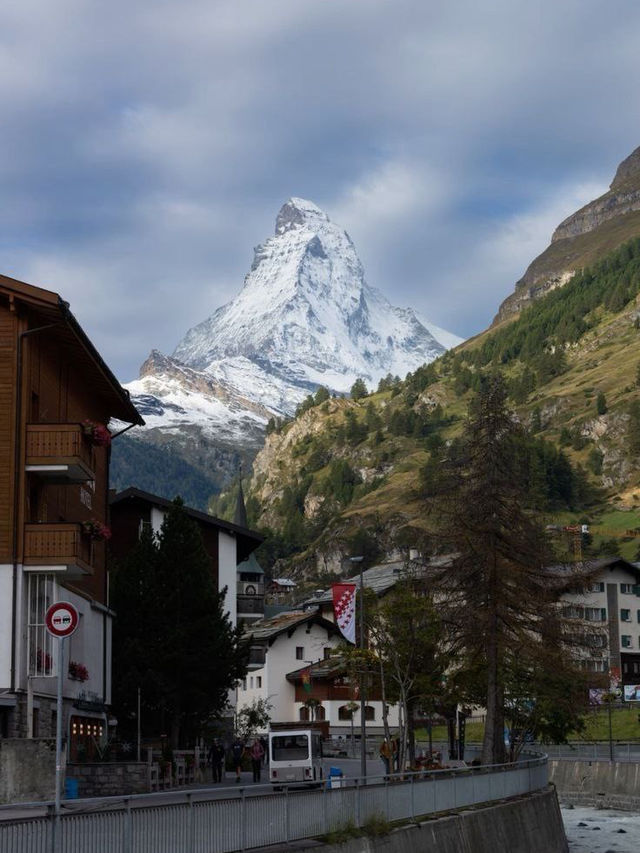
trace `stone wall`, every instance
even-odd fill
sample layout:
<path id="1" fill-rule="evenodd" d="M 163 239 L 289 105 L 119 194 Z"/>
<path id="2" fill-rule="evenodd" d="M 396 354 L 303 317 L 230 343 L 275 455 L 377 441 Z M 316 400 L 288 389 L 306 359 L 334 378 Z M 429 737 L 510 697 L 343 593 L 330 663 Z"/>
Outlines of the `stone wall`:
<path id="1" fill-rule="evenodd" d="M 636 810 L 640 810 L 640 764 L 631 762 L 586 761 L 567 760 L 549 760 L 549 779 L 554 783 L 563 802 L 572 803 L 576 805 L 585 805 Z"/>
<path id="2" fill-rule="evenodd" d="M 339 845 L 324 845 L 321 853 L 508 853 L 567 853 L 568 847 L 555 790 L 550 790 L 503 802 L 489 807 L 465 810 L 452 815 L 422 822 L 417 826 L 400 828 L 382 837 L 361 837 Z"/>
<path id="3" fill-rule="evenodd" d="M 55 799 L 55 741 L 48 739 L 0 739 L 0 803 L 31 802 L 51 800 Z"/>
<path id="4" fill-rule="evenodd" d="M 67 764 L 66 777 L 78 779 L 78 794 L 79 798 L 148 793 L 150 791 L 149 780 L 150 765 L 144 762 L 130 762 L 126 763 L 95 763 Z"/>

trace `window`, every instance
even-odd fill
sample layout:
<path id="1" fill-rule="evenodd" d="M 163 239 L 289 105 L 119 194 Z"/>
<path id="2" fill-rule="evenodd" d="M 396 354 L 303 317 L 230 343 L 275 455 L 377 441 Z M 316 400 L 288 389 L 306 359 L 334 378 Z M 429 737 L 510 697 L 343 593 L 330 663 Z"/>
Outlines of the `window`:
<path id="1" fill-rule="evenodd" d="M 352 719 L 353 713 L 346 705 L 338 707 L 338 719 L 342 721 L 349 721 Z"/>
<path id="2" fill-rule="evenodd" d="M 584 609 L 585 608 L 573 605 L 563 607 L 563 616 L 566 618 L 576 618 L 580 619 L 584 617 Z"/>
<path id="3" fill-rule="evenodd" d="M 250 689 L 253 689 L 254 683 L 254 678 L 252 677 L 250 677 L 249 681 L 249 685 Z"/>
<path id="4" fill-rule="evenodd" d="M 621 621 L 626 622 L 631 622 L 631 613 L 630 609 L 621 609 L 620 612 L 620 617 Z"/>
<path id="5" fill-rule="evenodd" d="M 329 647 L 325 647 L 323 651 L 324 659 L 326 660 L 330 658 L 331 657 L 332 649 Z M 638 611 L 639 613 L 640 615 L 640 611 Z M 640 622 L 640 617 L 639 620 Z"/>
<path id="6" fill-rule="evenodd" d="M 584 612 L 584 616 L 585 620 L 598 622 L 601 621 L 606 621 L 606 608 L 591 607 L 587 607 Z"/>
<path id="7" fill-rule="evenodd" d="M 637 620 L 639 624 L 640 622 L 640 609 L 638 610 L 637 611 Z"/>
<path id="8" fill-rule="evenodd" d="M 305 760 L 309 758 L 309 739 L 307 734 L 298 734 L 296 735 L 276 736 L 272 737 L 271 742 L 272 759 L 275 761 Z"/>
<path id="9" fill-rule="evenodd" d="M 29 676 L 55 676 L 54 662 L 56 645 L 54 639 L 48 632 L 45 625 L 45 614 L 50 605 L 55 603 L 55 583 L 53 574 L 30 573 L 28 577 L 28 599 L 29 603 L 28 632 L 28 646 Z"/>
<path id="10" fill-rule="evenodd" d="M 600 592 L 604 592 L 605 586 L 604 582 L 594 582 L 588 587 L 588 591 L 593 593 Z"/>
<path id="11" fill-rule="evenodd" d="M 630 635 L 622 635 L 621 638 L 621 644 L 623 648 L 630 648 L 632 645 L 632 639 Z"/>
<path id="12" fill-rule="evenodd" d="M 262 678 L 261 676 L 257 676 L 256 679 L 256 686 L 257 688 L 261 688 L 262 686 Z"/>
<path id="13" fill-rule="evenodd" d="M 308 706 L 302 706 L 299 710 L 299 717 L 300 721 L 308 722 L 310 718 L 310 714 Z"/>
<path id="14" fill-rule="evenodd" d="M 304 660 L 304 647 L 298 647 L 300 646 L 296 647 L 295 656 L 297 660 Z"/>
<path id="15" fill-rule="evenodd" d="M 316 706 L 315 711 L 315 721 L 324 721 L 326 717 L 325 709 L 321 703 L 320 705 Z"/>
<path id="16" fill-rule="evenodd" d="M 245 691 L 247 690 L 247 680 L 248 679 L 244 678 L 242 680 L 242 690 Z"/>
<path id="17" fill-rule="evenodd" d="M 365 721 L 375 721 L 375 709 L 371 706 L 366 705 L 364 711 L 365 709 Z"/>
<path id="18" fill-rule="evenodd" d="M 622 594 L 633 594 L 634 592 L 634 584 L 622 583 L 620 585 L 620 589 Z"/>

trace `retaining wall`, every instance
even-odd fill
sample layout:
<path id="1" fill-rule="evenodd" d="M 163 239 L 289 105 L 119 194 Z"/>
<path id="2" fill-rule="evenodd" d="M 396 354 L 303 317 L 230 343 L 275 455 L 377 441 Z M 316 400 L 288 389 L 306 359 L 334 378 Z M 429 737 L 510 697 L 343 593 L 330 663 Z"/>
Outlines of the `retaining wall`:
<path id="1" fill-rule="evenodd" d="M 613 808 L 640 810 L 640 763 L 627 762 L 589 761 L 566 760 L 549 760 L 549 779 L 555 784 L 562 801 L 579 805 L 589 805 Z"/>
<path id="2" fill-rule="evenodd" d="M 144 762 L 129 762 L 125 763 L 94 763 L 68 764 L 66 770 L 66 777 L 78 779 L 78 796 L 82 798 L 90 797 L 111 796 L 148 793 L 150 789 L 149 784 L 149 776 L 150 766 Z"/>
<path id="3" fill-rule="evenodd" d="M 55 797 L 55 762 L 56 754 L 55 741 L 48 739 L 0 739 L 0 803 L 48 801 Z"/>
<path id="4" fill-rule="evenodd" d="M 555 790 L 550 788 L 542 792 L 488 807 L 464 811 L 453 815 L 423 822 L 418 825 L 399 829 L 386 836 L 371 838 L 359 838 L 340 845 L 324 845 L 321 853 L 504 853 L 567 853 L 568 847 Z"/>

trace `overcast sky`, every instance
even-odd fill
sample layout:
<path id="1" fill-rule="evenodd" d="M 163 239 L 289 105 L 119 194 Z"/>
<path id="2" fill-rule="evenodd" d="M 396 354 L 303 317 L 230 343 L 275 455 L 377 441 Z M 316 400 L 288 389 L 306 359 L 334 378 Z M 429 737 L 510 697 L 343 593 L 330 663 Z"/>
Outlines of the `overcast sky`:
<path id="1" fill-rule="evenodd" d="M 562 218 L 607 189 L 619 161 L 639 145 L 640 4 L 633 0 L 273 0 L 6 0 L 0 10 L 0 188 L 0 272 L 60 292 L 122 382 L 133 378 L 152 347 L 170 354 L 184 333 L 240 290 L 256 244 L 272 234 L 278 209 L 291 194 L 313 200 L 352 235 L 370 284 L 381 289 L 394 304 L 414 307 L 436 323 L 465 337 L 482 330 Z"/>

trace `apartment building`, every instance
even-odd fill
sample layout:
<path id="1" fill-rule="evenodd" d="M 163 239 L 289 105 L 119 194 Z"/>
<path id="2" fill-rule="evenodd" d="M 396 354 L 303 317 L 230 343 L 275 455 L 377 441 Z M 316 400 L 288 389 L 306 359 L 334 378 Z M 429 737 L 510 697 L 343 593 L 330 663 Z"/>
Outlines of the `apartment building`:
<path id="1" fill-rule="evenodd" d="M 67 643 L 63 688 L 64 708 L 63 730 L 69 740 L 71 758 L 79 746 L 100 738 L 105 733 L 111 688 L 111 612 L 108 607 L 106 544 L 108 537 L 108 477 L 111 439 L 118 438 L 106 427 L 113 418 L 129 426 L 145 423 L 59 294 L 0 275 L 0 737 L 48 737 L 55 734 L 58 645 L 48 634 L 44 625 L 45 611 L 55 601 L 69 600 L 80 612 L 80 626 Z"/>

